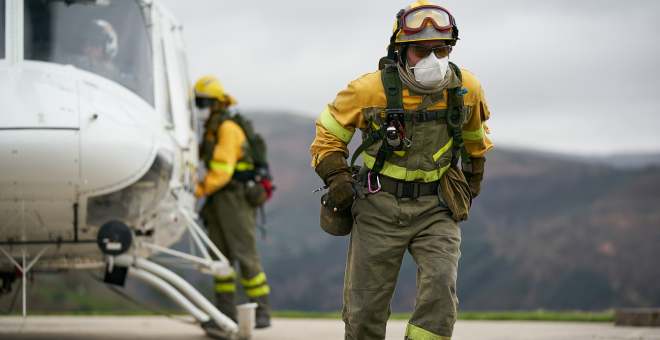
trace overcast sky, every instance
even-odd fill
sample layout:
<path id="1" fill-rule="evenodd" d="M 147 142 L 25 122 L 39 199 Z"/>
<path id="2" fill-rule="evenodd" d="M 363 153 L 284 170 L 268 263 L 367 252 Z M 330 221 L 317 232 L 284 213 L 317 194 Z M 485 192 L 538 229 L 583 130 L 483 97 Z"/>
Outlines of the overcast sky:
<path id="1" fill-rule="evenodd" d="M 476 75 L 481 81 L 491 112 L 490 137 L 496 145 L 587 155 L 604 155 L 629 152 L 660 152 L 660 55 L 660 1 L 478 1 L 454 0 L 435 3 L 446 8 L 456 17 L 461 39 L 450 57 L 451 61 Z M 162 0 L 163 4 L 173 11 L 183 26 L 193 82 L 207 73 L 217 76 L 230 94 L 237 98 L 240 110 L 248 112 L 261 111 L 286 112 L 317 118 L 324 108 L 349 81 L 376 70 L 379 58 L 385 55 L 396 12 L 413 1 L 409 0 L 256 1 Z"/>

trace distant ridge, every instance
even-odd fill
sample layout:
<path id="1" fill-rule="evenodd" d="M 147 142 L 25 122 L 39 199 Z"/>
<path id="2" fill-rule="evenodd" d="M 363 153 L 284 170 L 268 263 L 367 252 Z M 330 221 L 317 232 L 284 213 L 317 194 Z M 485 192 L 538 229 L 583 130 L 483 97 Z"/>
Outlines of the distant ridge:
<path id="1" fill-rule="evenodd" d="M 496 147 L 488 156 L 482 194 L 476 198 L 468 221 L 460 225 L 463 231 L 462 258 L 459 265 L 459 297 L 461 310 L 565 309 L 599 310 L 615 307 L 647 307 L 660 305 L 660 269 L 655 260 L 660 257 L 660 167 L 656 167 L 660 155 L 630 155 L 603 157 L 586 157 Z M 282 114 L 247 114 L 268 141 L 278 191 L 273 201 L 267 204 L 269 239 L 258 243 L 273 290 L 273 307 L 280 310 L 334 311 L 341 309 L 341 294 L 348 237 L 332 237 L 322 232 L 318 226 L 319 195 L 309 193 L 322 185 L 310 165 L 309 147 L 315 136 L 313 118 Z M 415 297 L 415 265 L 407 255 L 401 271 L 399 284 L 392 304 L 393 310 L 403 312 L 412 310 Z M 349 148 L 355 149 L 360 139 L 357 133 Z"/>
<path id="2" fill-rule="evenodd" d="M 628 155 L 605 157 L 584 157 L 497 147 L 488 154 L 482 193 L 475 199 L 468 222 L 461 223 L 462 239 L 458 284 L 459 311 L 552 310 L 600 311 L 611 308 L 660 306 L 660 169 L 655 160 L 659 155 Z M 331 237 L 318 227 L 320 193 L 310 193 L 323 185 L 310 166 L 311 158 L 309 147 L 315 136 L 314 119 L 285 113 L 271 114 L 246 112 L 257 129 L 267 139 L 271 166 L 277 188 L 273 200 L 267 203 L 267 238 L 257 237 L 257 244 L 272 292 L 273 310 L 332 312 L 342 309 L 342 292 L 348 237 Z M 31 312 L 55 310 L 80 311 L 137 311 L 141 309 L 111 295 L 101 293 L 106 289 L 85 275 L 73 271 L 66 276 L 36 275 L 38 281 L 28 293 Z M 411 257 L 406 254 L 392 304 L 393 312 L 405 313 L 412 311 L 415 301 L 415 265 Z M 126 290 L 133 296 L 145 297 L 147 305 L 168 309 L 177 307 L 161 294 L 143 284 L 130 280 Z M 193 271 L 180 271 L 176 269 L 213 301 L 213 279 Z M 7 295 L 0 302 L 0 310 L 7 310 L 12 296 Z M 358 133 L 349 147 L 354 150 L 360 139 Z M 188 241 L 183 240 L 177 245 L 183 250 L 188 250 Z"/>

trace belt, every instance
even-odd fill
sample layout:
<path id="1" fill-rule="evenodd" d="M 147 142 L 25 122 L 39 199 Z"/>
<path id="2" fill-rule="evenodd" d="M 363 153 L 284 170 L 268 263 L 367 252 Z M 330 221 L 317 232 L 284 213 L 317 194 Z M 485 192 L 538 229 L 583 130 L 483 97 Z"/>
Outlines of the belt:
<path id="1" fill-rule="evenodd" d="M 385 191 L 400 198 L 416 198 L 420 196 L 433 195 L 437 195 L 438 186 L 440 185 L 440 180 L 426 183 L 399 181 L 383 176 L 379 176 L 377 181 L 373 174 L 372 176 L 371 190 L 377 190 L 376 186 L 380 183 L 380 190 Z M 367 180 L 368 173 L 364 175 L 363 185 L 368 187 L 369 184 Z"/>

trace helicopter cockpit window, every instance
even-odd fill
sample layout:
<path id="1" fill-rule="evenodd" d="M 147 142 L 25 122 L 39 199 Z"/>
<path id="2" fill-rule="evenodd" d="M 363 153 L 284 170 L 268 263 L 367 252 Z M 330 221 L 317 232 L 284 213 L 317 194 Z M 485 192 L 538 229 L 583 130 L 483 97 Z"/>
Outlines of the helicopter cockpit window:
<path id="1" fill-rule="evenodd" d="M 24 14 L 25 47 L 24 51 L 25 59 L 68 64 L 87 71 L 92 72 L 109 79 L 131 90 L 153 105 L 154 99 L 152 61 L 149 34 L 145 17 L 148 7 L 143 6 L 141 1 L 113 0 L 26 0 Z"/>
<path id="2" fill-rule="evenodd" d="M 0 59 L 2 59 L 6 58 L 5 55 L 5 0 L 0 0 Z"/>

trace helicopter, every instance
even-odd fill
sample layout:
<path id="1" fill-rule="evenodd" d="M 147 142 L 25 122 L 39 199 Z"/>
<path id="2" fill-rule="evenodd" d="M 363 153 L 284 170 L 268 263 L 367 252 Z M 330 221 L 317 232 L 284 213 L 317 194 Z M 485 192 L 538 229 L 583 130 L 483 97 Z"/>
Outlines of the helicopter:
<path id="1" fill-rule="evenodd" d="M 201 324 L 216 323 L 212 336 L 229 339 L 250 339 L 255 320 L 253 304 L 240 306 L 238 323 L 224 315 L 195 288 L 174 272 L 151 260 L 158 254 L 168 254 L 172 261 L 210 275 L 227 276 L 233 272 L 232 267 L 195 221 L 195 193 L 199 166 L 197 114 L 189 75 L 181 26 L 172 13 L 155 0 L 0 0 L 0 264 L 1 294 L 11 288 L 11 283 L 30 272 L 105 269 L 104 283 L 123 285 L 127 277 L 143 281 L 164 293 Z M 191 241 L 190 251 L 186 252 L 171 249 L 186 233 Z M 23 312 L 26 316 L 26 280 L 22 279 Z"/>

